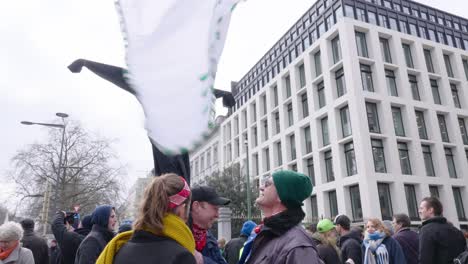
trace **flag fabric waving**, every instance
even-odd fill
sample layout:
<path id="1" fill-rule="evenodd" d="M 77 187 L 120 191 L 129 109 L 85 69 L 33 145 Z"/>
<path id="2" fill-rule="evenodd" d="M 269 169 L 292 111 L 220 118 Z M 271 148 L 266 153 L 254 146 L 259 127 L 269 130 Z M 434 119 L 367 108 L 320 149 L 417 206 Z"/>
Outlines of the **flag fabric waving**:
<path id="1" fill-rule="evenodd" d="M 185 152 L 202 141 L 214 126 L 215 111 L 214 106 L 213 85 L 216 74 L 218 61 L 223 49 L 232 12 L 240 0 L 117 0 L 116 5 L 121 18 L 121 23 L 126 49 L 126 60 L 128 68 L 126 75 L 127 81 L 134 90 L 139 101 L 142 105 L 145 113 L 148 134 L 152 141 L 166 153 L 176 153 Z"/>

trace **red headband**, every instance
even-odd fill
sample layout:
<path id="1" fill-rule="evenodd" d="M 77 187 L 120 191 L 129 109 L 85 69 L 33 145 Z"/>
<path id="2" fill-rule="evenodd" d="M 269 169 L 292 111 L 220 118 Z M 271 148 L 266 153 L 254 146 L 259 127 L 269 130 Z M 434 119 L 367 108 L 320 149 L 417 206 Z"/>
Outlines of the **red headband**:
<path id="1" fill-rule="evenodd" d="M 184 186 L 182 190 L 180 192 L 169 197 L 169 209 L 173 209 L 178 206 L 182 204 L 190 195 L 191 192 L 189 187 L 187 183 L 183 177 L 179 177 L 183 180 L 184 184 Z"/>

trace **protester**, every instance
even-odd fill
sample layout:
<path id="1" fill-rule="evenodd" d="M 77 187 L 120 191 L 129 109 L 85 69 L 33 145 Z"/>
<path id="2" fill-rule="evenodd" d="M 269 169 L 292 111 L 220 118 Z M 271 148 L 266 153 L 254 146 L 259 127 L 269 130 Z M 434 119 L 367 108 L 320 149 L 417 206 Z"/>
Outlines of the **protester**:
<path id="1" fill-rule="evenodd" d="M 237 238 L 232 239 L 226 244 L 223 257 L 224 257 L 228 264 L 237 264 L 239 260 L 240 256 L 240 250 L 243 246 L 252 231 L 255 227 L 256 223 L 250 220 L 249 220 L 245 222 L 244 221 L 240 234 L 241 235 Z"/>
<path id="2" fill-rule="evenodd" d="M 461 231 L 456 228 L 451 224 L 448 223 L 446 218 L 442 216 L 443 212 L 443 207 L 440 201 L 434 197 L 426 197 L 421 202 L 419 208 L 419 213 L 422 223 L 419 234 L 419 262 L 422 264 L 439 264 L 452 263 L 453 259 L 465 250 L 466 242 Z"/>
<path id="3" fill-rule="evenodd" d="M 403 252 L 398 242 L 391 237 L 390 232 L 379 219 L 374 218 L 368 220 L 366 226 L 365 237 L 363 242 L 364 258 L 364 264 L 406 264 L 406 260 Z"/>
<path id="4" fill-rule="evenodd" d="M 355 232 L 350 231 L 351 220 L 345 215 L 337 215 L 334 220 L 335 228 L 339 236 L 338 245 L 341 251 L 341 263 L 346 264 L 344 263 L 361 264 L 362 262 L 361 235 L 361 231 Z"/>
<path id="5" fill-rule="evenodd" d="M 254 240 L 251 251 L 246 263 L 251 264 L 267 263 L 272 264 L 297 264 L 301 263 L 316 264 L 321 263 L 313 241 L 301 225 L 305 215 L 301 207 L 305 199 L 309 198 L 312 191 L 312 185 L 308 176 L 292 171 L 279 171 L 272 174 L 272 177 L 268 178 L 260 189 L 260 194 L 256 202 L 264 214 L 263 226 L 257 229 L 259 233 Z"/>
<path id="6" fill-rule="evenodd" d="M 57 212 L 51 225 L 51 228 L 60 250 L 58 251 L 57 262 L 59 264 L 72 264 L 74 263 L 77 250 L 85 236 L 79 234 L 74 232 L 72 225 L 65 219 L 71 219 L 66 212 L 60 211 L 62 212 Z"/>
<path id="7" fill-rule="evenodd" d="M 405 256 L 407 264 L 418 264 L 419 248 L 419 238 L 418 234 L 410 229 L 411 221 L 407 215 L 403 214 L 395 214 L 393 218 L 392 224 L 395 231 L 395 233 L 392 237 L 399 242 Z"/>
<path id="8" fill-rule="evenodd" d="M 31 250 L 33 254 L 35 264 L 49 264 L 49 249 L 46 240 L 38 236 L 34 232 L 34 228 L 35 224 L 32 219 L 23 219 L 20 223 L 24 231 L 23 237 L 21 241 L 23 247 Z"/>
<path id="9" fill-rule="evenodd" d="M 91 231 L 84 239 L 81 243 L 77 251 L 74 264 L 94 264 L 102 251 L 105 247 L 108 242 L 113 238 L 114 234 L 113 232 L 115 228 L 116 222 L 116 217 L 115 210 L 112 206 L 108 205 L 103 205 L 97 207 L 93 212 L 91 216 L 91 222 L 93 225 Z"/>
<path id="10" fill-rule="evenodd" d="M 200 253 L 195 251 L 195 241 L 189 228 L 185 223 L 188 218 L 191 193 L 189 186 L 185 180 L 175 174 L 170 173 L 160 176 L 154 178 L 145 190 L 143 201 L 139 209 L 138 216 L 134 223 L 134 231 L 123 232 L 117 235 L 108 245 L 99 257 L 96 264 L 148 264 L 152 263 L 169 264 L 174 264 L 185 263 L 189 264 L 202 263 L 203 259 Z"/>
<path id="11" fill-rule="evenodd" d="M 394 228 L 393 227 L 392 221 L 388 220 L 383 220 L 382 222 L 383 224 L 389 232 L 391 236 L 393 236 L 395 232 Z"/>
<path id="12" fill-rule="evenodd" d="M 209 230 L 217 219 L 219 215 L 218 211 L 220 206 L 225 206 L 231 203 L 229 199 L 219 196 L 216 192 L 214 188 L 207 186 L 197 186 L 192 189 L 192 199 L 189 223 L 195 240 L 197 251 L 201 252 L 205 264 L 226 264 L 226 260 L 222 256 L 215 237 L 211 233 Z"/>
<path id="13" fill-rule="evenodd" d="M 58 257 L 60 253 L 59 254 L 59 249 L 57 245 L 57 241 L 54 239 L 50 241 L 49 256 L 49 263 L 52 264 L 58 264 Z"/>
<path id="14" fill-rule="evenodd" d="M 335 230 L 335 226 L 331 220 L 327 219 L 322 219 L 317 225 L 317 231 L 312 236 L 312 237 L 316 243 L 317 251 L 320 258 L 325 264 L 333 264 L 341 262 L 340 257 L 340 253 L 338 247 L 336 246 L 337 238 L 336 232 Z"/>
<path id="15" fill-rule="evenodd" d="M 5 264 L 34 264 L 34 259 L 33 254 L 31 250 L 20 245 L 20 241 L 23 236 L 23 230 L 20 224 L 13 222 L 7 222 L 0 226 L 0 263 Z"/>
<path id="16" fill-rule="evenodd" d="M 223 238 L 219 238 L 221 239 L 218 239 L 217 244 L 218 242 L 218 246 L 220 250 L 221 255 L 225 254 L 224 253 L 226 242 L 227 241 Z"/>
<path id="17" fill-rule="evenodd" d="M 73 231 L 83 236 L 83 238 L 87 236 L 91 231 L 92 227 L 91 219 L 91 215 L 85 215 L 79 223 L 78 228 Z"/>
<path id="18" fill-rule="evenodd" d="M 311 223 L 313 224 L 309 224 L 306 228 L 306 232 L 307 231 L 309 235 L 313 235 L 317 230 L 317 223 Z"/>
<path id="19" fill-rule="evenodd" d="M 244 264 L 249 256 L 253 243 L 257 235 L 257 234 L 260 230 L 261 226 L 259 226 L 257 225 L 252 231 L 250 235 L 247 239 L 247 240 L 244 244 L 244 245 L 240 250 L 240 255 L 239 259 L 238 264 Z"/>

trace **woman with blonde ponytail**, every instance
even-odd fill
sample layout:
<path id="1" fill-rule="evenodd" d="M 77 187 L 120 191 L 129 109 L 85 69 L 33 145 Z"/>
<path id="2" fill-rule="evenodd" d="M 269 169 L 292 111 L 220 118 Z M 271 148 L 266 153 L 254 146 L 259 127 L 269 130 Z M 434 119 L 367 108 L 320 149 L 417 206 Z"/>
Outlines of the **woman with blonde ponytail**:
<path id="1" fill-rule="evenodd" d="M 191 191 L 186 181 L 181 177 L 174 174 L 167 174 L 157 177 L 155 177 L 147 187 L 139 211 L 138 216 L 133 226 L 134 230 L 122 233 L 116 236 L 107 246 L 101 254 L 96 264 L 141 264 L 150 263 L 171 264 L 182 263 L 193 264 L 200 263 L 201 256 L 196 256 L 195 243 L 193 236 L 186 223 L 190 209 Z"/>

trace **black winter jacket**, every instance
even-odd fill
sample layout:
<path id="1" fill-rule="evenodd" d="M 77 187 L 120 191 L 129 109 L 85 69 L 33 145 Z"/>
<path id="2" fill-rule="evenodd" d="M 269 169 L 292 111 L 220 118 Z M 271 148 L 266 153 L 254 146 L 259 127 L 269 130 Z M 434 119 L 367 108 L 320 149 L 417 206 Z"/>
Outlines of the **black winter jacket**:
<path id="1" fill-rule="evenodd" d="M 35 264 L 49 264 L 48 246 L 46 241 L 42 238 L 38 236 L 34 233 L 33 229 L 26 229 L 25 228 L 23 237 L 21 241 L 24 248 L 27 248 L 31 250 L 33 254 Z"/>
<path id="2" fill-rule="evenodd" d="M 463 252 L 466 246 L 466 242 L 462 232 L 447 222 L 446 218 L 437 216 L 424 221 L 420 229 L 419 238 L 419 264 L 444 264 L 453 263 L 453 259 Z"/>
<path id="3" fill-rule="evenodd" d="M 312 238 L 316 244 L 317 251 L 320 258 L 325 264 L 331 264 L 340 263 L 340 258 L 337 251 L 332 245 L 323 243 L 322 239 L 319 234 L 320 233 L 313 233 Z"/>
<path id="4" fill-rule="evenodd" d="M 77 233 L 68 231 L 64 223 L 64 216 L 62 212 L 57 212 L 54 219 L 52 223 L 52 231 L 54 235 L 60 250 L 60 254 L 58 258 L 58 263 L 63 264 L 73 264 L 75 260 L 76 253 L 80 244 L 85 237 Z"/>
<path id="5" fill-rule="evenodd" d="M 241 248 L 242 248 L 248 237 L 244 234 L 241 234 L 240 237 L 232 239 L 226 244 L 223 256 L 226 260 L 228 264 L 237 264 L 239 260 L 239 253 Z"/>
<path id="6" fill-rule="evenodd" d="M 139 231 L 135 231 L 132 237 L 115 255 L 113 264 L 151 264 L 155 263 L 164 264 L 194 264 L 196 263 L 194 255 L 175 241 L 169 238 L 157 236 L 149 232 L 140 230 Z"/>
<path id="7" fill-rule="evenodd" d="M 355 264 L 362 264 L 362 251 L 361 246 L 362 240 L 361 242 L 360 234 L 352 231 L 349 232 L 349 233 L 340 237 L 339 242 L 339 246 L 341 250 L 341 259 L 343 264 L 349 259 L 353 260 Z"/>
<path id="8" fill-rule="evenodd" d="M 94 224 L 91 231 L 81 243 L 77 251 L 74 263 L 77 264 L 94 264 L 102 251 L 107 244 L 113 237 L 114 233 L 106 228 L 100 226 L 96 224 Z"/>

